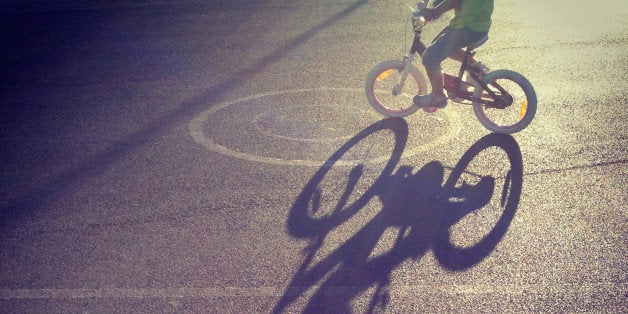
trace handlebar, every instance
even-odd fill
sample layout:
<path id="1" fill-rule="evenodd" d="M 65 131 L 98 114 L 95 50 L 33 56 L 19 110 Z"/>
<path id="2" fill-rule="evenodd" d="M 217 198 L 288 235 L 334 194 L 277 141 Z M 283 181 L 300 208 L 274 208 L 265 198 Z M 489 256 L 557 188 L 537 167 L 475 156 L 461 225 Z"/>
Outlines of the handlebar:
<path id="1" fill-rule="evenodd" d="M 424 1 L 419 1 L 416 3 L 417 9 L 413 11 L 412 18 L 413 27 L 415 31 L 419 31 L 423 28 L 422 27 L 426 25 L 427 21 L 423 16 L 423 12 L 427 6 L 429 0 L 422 0 Z"/>

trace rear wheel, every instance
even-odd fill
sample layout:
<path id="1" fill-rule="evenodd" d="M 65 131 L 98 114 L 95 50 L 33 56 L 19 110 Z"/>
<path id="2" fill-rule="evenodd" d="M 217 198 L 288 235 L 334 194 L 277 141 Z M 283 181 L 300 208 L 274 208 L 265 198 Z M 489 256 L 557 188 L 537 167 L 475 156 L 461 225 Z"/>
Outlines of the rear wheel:
<path id="1" fill-rule="evenodd" d="M 415 112 L 422 107 L 413 104 L 413 96 L 420 94 L 426 94 L 426 79 L 414 66 L 410 65 L 407 77 L 403 85 L 404 86 L 394 93 L 395 86 L 401 82 L 401 74 L 405 66 L 404 62 L 396 60 L 389 60 L 376 65 L 369 73 L 366 80 L 366 95 L 369 102 L 374 109 L 381 114 L 388 117 L 405 117 Z"/>
<path id="2" fill-rule="evenodd" d="M 489 89 L 496 94 L 499 100 L 495 101 L 489 93 L 481 88 L 476 88 L 473 96 L 494 103 L 495 106 L 478 103 L 473 103 L 474 111 L 477 118 L 485 127 L 493 132 L 499 133 L 510 134 L 518 132 L 527 127 L 532 121 L 535 115 L 537 106 L 537 98 L 533 87 L 529 81 L 520 74 L 509 70 L 497 70 L 487 74 L 484 79 L 487 84 Z"/>

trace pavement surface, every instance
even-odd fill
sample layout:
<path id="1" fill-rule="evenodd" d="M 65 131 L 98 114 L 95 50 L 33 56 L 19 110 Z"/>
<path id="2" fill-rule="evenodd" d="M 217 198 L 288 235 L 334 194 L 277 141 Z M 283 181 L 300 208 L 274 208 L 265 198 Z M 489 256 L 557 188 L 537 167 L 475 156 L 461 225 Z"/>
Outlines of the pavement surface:
<path id="1" fill-rule="evenodd" d="M 383 60 L 401 58 L 411 39 L 399 0 L 148 1 L 3 1 L 1 5 L 2 64 L 0 136 L 0 312 L 458 312 L 628 312 L 627 285 L 628 87 L 628 4 L 619 0 L 605 2 L 557 0 L 496 1 L 491 39 L 478 50 L 478 58 L 494 69 L 505 68 L 520 72 L 532 82 L 539 98 L 536 118 L 528 128 L 512 136 L 490 134 L 475 118 L 471 107 L 453 104 L 433 114 L 419 112 L 404 119 L 384 119 L 368 106 L 363 88 L 367 71 Z M 447 17 L 427 28 L 424 37 L 429 41 L 446 23 Z"/>

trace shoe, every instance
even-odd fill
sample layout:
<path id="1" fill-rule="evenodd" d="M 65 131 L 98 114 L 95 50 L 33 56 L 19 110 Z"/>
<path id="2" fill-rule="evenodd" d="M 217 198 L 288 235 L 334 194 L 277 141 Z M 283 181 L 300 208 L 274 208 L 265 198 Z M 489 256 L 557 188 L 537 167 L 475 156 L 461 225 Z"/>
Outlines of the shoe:
<path id="1" fill-rule="evenodd" d="M 447 104 L 447 97 L 444 96 L 442 97 L 435 96 L 430 93 L 431 94 L 423 95 L 418 95 L 413 98 L 413 102 L 417 105 L 424 108 L 432 108 L 430 107 L 439 108 L 444 108 Z"/>
<path id="2" fill-rule="evenodd" d="M 470 66 L 475 69 L 481 74 L 479 75 L 485 75 L 490 72 L 490 68 L 480 61 L 476 61 L 475 63 Z"/>
<path id="3" fill-rule="evenodd" d="M 478 61 L 472 65 L 470 66 L 475 69 L 481 78 L 482 78 L 488 73 L 491 71 L 490 68 L 480 61 Z M 465 82 L 470 85 L 474 87 L 476 87 L 480 85 L 470 76 L 465 73 L 466 77 L 464 79 Z"/>

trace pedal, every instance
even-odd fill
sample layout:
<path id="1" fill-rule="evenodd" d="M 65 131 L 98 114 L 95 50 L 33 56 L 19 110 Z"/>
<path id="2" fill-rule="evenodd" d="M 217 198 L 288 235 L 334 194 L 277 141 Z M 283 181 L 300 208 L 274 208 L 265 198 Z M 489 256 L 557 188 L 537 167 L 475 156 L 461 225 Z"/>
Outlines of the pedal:
<path id="1" fill-rule="evenodd" d="M 434 113 L 439 109 L 436 107 L 425 107 L 423 108 L 422 108 L 425 112 L 430 113 Z"/>

